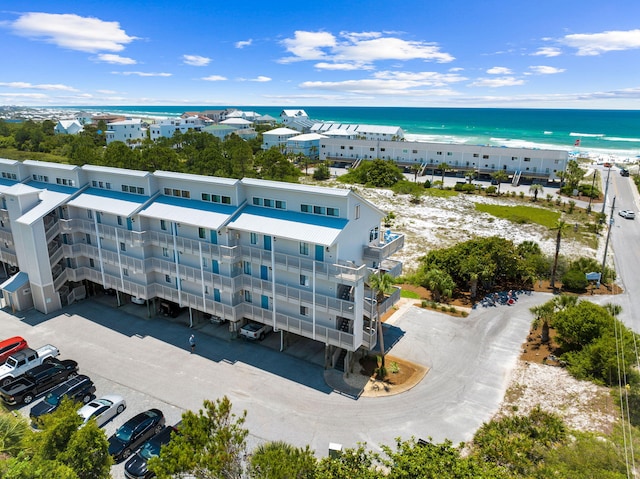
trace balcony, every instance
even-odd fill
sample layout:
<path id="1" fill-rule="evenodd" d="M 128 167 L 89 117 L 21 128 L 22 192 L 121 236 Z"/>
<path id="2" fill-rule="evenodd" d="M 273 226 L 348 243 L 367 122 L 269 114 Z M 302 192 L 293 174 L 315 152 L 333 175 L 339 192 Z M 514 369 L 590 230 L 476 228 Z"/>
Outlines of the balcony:
<path id="1" fill-rule="evenodd" d="M 405 235 L 388 231 L 387 231 L 378 239 L 364 247 L 364 251 L 363 256 L 374 261 L 378 265 L 398 251 L 403 248 Z"/>

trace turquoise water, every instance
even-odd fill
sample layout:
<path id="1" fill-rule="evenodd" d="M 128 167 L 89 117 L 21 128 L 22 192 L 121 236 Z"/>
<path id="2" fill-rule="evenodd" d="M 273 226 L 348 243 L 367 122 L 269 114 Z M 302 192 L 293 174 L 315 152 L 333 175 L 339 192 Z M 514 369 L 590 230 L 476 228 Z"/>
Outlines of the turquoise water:
<path id="1" fill-rule="evenodd" d="M 312 119 L 330 122 L 371 124 L 399 126 L 404 130 L 407 138 L 443 142 L 504 146 L 559 149 L 597 154 L 611 154 L 624 158 L 636 158 L 640 153 L 640 111 L 624 110 L 567 110 L 533 109 L 459 108 L 406 108 L 384 107 L 301 107 Z M 98 111 L 143 116 L 178 116 L 184 112 L 227 108 L 223 106 L 123 106 L 103 107 L 88 106 L 69 108 L 75 110 Z M 235 108 L 269 115 L 278 118 L 283 107 L 244 106 Z M 579 147 L 574 145 L 579 138 Z"/>

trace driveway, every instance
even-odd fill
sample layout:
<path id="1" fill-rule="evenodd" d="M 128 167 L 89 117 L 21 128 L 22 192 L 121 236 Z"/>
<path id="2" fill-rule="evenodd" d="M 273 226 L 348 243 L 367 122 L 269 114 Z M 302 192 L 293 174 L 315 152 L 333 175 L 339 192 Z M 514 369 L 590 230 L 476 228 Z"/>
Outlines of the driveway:
<path id="1" fill-rule="evenodd" d="M 113 391 L 142 398 L 139 409 L 158 403 L 168 410 L 168 422 L 176 421 L 183 409 L 199 410 L 203 400 L 229 396 L 237 413 L 247 409 L 250 448 L 265 440 L 283 440 L 298 446 L 310 445 L 320 456 L 325 455 L 331 442 L 350 447 L 364 441 L 373 447 L 393 443 L 396 437 L 433 437 L 437 442 L 449 438 L 455 443 L 470 439 L 476 429 L 494 413 L 503 397 L 510 371 L 516 363 L 520 346 L 526 337 L 531 319 L 529 308 L 548 300 L 550 294 L 521 295 L 515 306 L 501 306 L 476 310 L 468 318 L 458 318 L 414 307 L 404 309 L 402 314 L 391 318 L 385 328 L 391 336 L 401 336 L 389 353 L 429 367 L 430 371 L 422 382 L 405 393 L 392 397 L 354 399 L 331 389 L 323 379 L 323 367 L 315 362 L 282 353 L 263 344 L 229 339 L 225 334 L 210 336 L 202 330 L 196 332 L 198 340 L 196 354 L 190 354 L 187 341 L 192 330 L 182 324 L 158 318 L 145 319 L 91 300 L 69 306 L 62 314 L 46 316 L 30 310 L 21 317 L 0 311 L 0 322 L 3 336 L 22 335 L 35 347 L 49 342 L 59 347 L 62 357 L 78 360 L 82 373 L 100 378 L 98 396 Z M 131 403 L 125 415 L 113 424 L 114 428 L 137 411 Z"/>

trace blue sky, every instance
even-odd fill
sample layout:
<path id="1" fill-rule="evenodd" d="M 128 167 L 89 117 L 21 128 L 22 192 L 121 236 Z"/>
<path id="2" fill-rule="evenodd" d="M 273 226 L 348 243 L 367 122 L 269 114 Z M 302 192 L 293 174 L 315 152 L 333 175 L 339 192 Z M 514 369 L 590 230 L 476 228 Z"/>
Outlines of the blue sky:
<path id="1" fill-rule="evenodd" d="M 377 106 L 579 108 L 640 109 L 640 1 L 636 0 L 500 0 L 392 1 L 368 0 L 305 2 L 296 1 L 188 2 L 158 0 L 102 1 L 43 1 L 5 0 L 0 3 L 0 42 L 3 51 L 0 72 L 0 105 L 51 106 L 72 105 Z"/>

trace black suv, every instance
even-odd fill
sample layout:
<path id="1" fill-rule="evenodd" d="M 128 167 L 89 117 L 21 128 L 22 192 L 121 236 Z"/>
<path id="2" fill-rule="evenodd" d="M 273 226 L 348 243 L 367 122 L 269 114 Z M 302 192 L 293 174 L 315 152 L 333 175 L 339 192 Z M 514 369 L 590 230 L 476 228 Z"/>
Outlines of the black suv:
<path id="1" fill-rule="evenodd" d="M 56 387 L 48 393 L 42 401 L 32 407 L 30 411 L 30 416 L 33 423 L 36 423 L 38 418 L 45 414 L 52 412 L 59 406 L 64 397 L 87 404 L 92 399 L 96 389 L 94 384 L 88 376 L 84 375 L 79 375 L 70 379 Z"/>
<path id="2" fill-rule="evenodd" d="M 28 404 L 32 402 L 37 396 L 46 392 L 54 388 L 69 379 L 78 375 L 78 366 L 76 362 L 72 360 L 59 360 L 55 358 L 50 358 L 43 364 L 28 371 L 0 389 L 0 395 L 5 403 L 9 405 L 13 405 L 21 403 Z"/>

